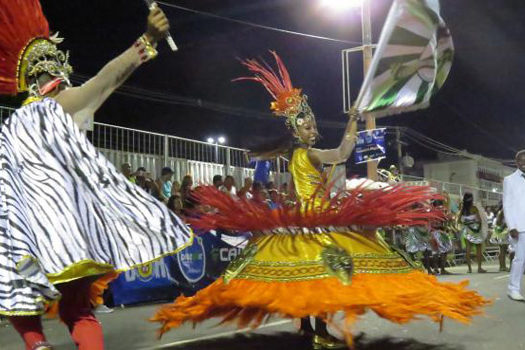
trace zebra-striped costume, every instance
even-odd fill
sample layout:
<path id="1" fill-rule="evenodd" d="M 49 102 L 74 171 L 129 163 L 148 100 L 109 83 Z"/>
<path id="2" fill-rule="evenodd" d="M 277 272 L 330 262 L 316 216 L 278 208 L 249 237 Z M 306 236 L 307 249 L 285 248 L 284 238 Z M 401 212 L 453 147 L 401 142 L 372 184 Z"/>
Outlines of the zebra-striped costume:
<path id="1" fill-rule="evenodd" d="M 183 248 L 191 242 L 193 236 L 189 229 L 161 203 L 128 181 L 95 148 L 79 130 L 70 116 L 51 98 L 18 109 L 2 126 L 0 134 L 0 315 L 30 315 L 43 313 L 46 302 L 59 298 L 59 294 L 53 285 L 86 276 L 96 275 L 114 270 L 123 270 L 155 259 Z"/>

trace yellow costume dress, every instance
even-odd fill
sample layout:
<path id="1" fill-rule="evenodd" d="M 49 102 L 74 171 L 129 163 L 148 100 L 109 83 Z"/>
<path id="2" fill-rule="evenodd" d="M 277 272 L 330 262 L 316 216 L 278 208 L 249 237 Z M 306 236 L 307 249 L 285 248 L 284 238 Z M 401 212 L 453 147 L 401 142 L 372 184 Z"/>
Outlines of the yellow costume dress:
<path id="1" fill-rule="evenodd" d="M 210 205 L 222 208 L 218 212 L 204 215 L 199 221 L 225 226 L 223 216 L 228 215 L 227 210 L 247 216 L 257 213 L 258 220 L 246 219 L 258 230 L 240 256 L 229 267 L 222 277 L 192 297 L 179 296 L 174 303 L 161 307 L 152 320 L 162 323 L 162 333 L 185 322 L 199 322 L 212 317 L 221 317 L 228 321 L 237 321 L 240 327 L 248 325 L 256 327 L 271 315 L 289 318 L 316 316 L 331 322 L 335 312 L 342 311 L 345 316 L 345 332 L 347 340 L 351 340 L 350 326 L 357 316 L 370 309 L 380 316 L 397 323 L 405 323 L 423 314 L 438 322 L 445 316 L 467 323 L 471 316 L 479 313 L 486 300 L 476 293 L 465 288 L 467 283 L 441 283 L 435 277 L 424 274 L 411 265 L 404 257 L 390 249 L 384 241 L 377 236 L 369 237 L 346 228 L 335 229 L 325 223 L 320 227 L 301 228 L 296 226 L 289 226 L 288 230 L 272 227 L 267 231 L 260 230 L 259 221 L 272 216 L 279 218 L 278 222 L 287 222 L 282 217 L 287 210 L 276 211 L 242 200 L 233 201 L 221 206 L 219 201 L 228 201 L 227 197 L 222 198 L 219 193 L 210 188 L 209 196 L 202 195 L 200 199 Z M 304 218 L 311 214 L 319 218 L 334 212 L 331 202 L 323 198 L 324 194 L 319 185 L 323 182 L 321 174 L 309 161 L 306 149 L 300 148 L 294 151 L 290 164 L 290 169 L 300 203 L 289 215 Z M 391 190 L 362 190 L 346 192 L 346 196 L 366 201 L 367 196 L 389 195 Z M 353 208 L 373 215 L 373 207 L 362 208 L 358 202 Z"/>

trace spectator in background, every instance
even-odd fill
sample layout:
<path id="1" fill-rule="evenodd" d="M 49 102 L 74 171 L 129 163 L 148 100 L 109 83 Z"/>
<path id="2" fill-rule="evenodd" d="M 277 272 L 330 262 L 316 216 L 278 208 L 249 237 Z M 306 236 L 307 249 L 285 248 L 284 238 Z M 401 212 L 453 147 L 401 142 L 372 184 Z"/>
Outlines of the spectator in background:
<path id="1" fill-rule="evenodd" d="M 169 198 L 170 198 L 172 189 L 172 177 L 174 172 L 173 171 L 170 167 L 164 167 L 161 171 L 161 175 L 157 181 L 156 182 L 157 187 L 158 185 L 159 195 L 159 200 L 164 202 L 167 203 Z"/>
<path id="2" fill-rule="evenodd" d="M 170 197 L 167 204 L 167 207 L 177 215 L 182 218 L 183 212 L 182 213 L 183 205 L 180 194 L 175 194 Z"/>
<path id="3" fill-rule="evenodd" d="M 222 176 L 220 175 L 214 175 L 213 180 L 213 186 L 214 186 L 218 189 L 220 189 L 223 184 Z"/>
<path id="4" fill-rule="evenodd" d="M 271 209 L 277 209 L 281 207 L 282 206 L 281 204 L 282 202 L 281 197 L 279 193 L 276 189 L 270 189 L 268 190 L 269 198 L 269 205 Z"/>
<path id="5" fill-rule="evenodd" d="M 253 183 L 253 181 L 251 177 L 246 177 L 244 181 L 244 185 L 243 186 L 237 193 L 237 194 L 239 198 L 244 198 L 251 199 L 252 197 L 251 191 Z"/>
<path id="6" fill-rule="evenodd" d="M 267 191 L 268 191 L 272 190 L 277 189 L 277 188 L 274 182 L 272 181 L 270 181 L 266 183 L 265 187 Z"/>
<path id="7" fill-rule="evenodd" d="M 193 186 L 193 180 L 191 175 L 187 175 L 183 177 L 181 184 L 180 192 L 181 196 L 181 200 L 185 209 L 190 205 L 191 201 L 191 194 Z"/>
<path id="8" fill-rule="evenodd" d="M 148 173 L 144 167 L 139 167 L 135 173 L 136 182 L 135 183 L 150 195 L 155 195 L 153 194 L 158 193 L 158 188 L 156 188 L 156 184 L 152 178 L 150 173 Z"/>
<path id="9" fill-rule="evenodd" d="M 225 177 L 223 185 L 220 189 L 224 192 L 228 193 L 233 196 L 237 196 L 237 192 L 235 186 L 235 181 L 233 177 L 234 176 L 229 175 Z"/>
<path id="10" fill-rule="evenodd" d="M 266 201 L 266 196 L 265 196 L 263 184 L 261 182 L 255 181 L 252 186 L 252 192 L 251 190 L 252 197 L 251 199 L 258 202 L 262 202 Z"/>
<path id="11" fill-rule="evenodd" d="M 136 179 L 133 175 L 131 171 L 131 164 L 127 162 L 121 165 L 121 172 L 127 179 L 129 181 L 133 183 L 136 183 Z"/>
<path id="12" fill-rule="evenodd" d="M 171 194 L 174 195 L 178 194 L 179 196 L 180 194 L 181 189 L 181 185 L 176 179 L 174 182 L 173 180 Z"/>

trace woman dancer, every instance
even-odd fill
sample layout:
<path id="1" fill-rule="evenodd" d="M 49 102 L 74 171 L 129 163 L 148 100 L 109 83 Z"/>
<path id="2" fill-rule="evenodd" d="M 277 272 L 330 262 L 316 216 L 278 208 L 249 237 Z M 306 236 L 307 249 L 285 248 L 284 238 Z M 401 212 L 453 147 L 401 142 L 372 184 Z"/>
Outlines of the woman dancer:
<path id="1" fill-rule="evenodd" d="M 432 252 L 431 240 L 428 226 L 420 225 L 422 226 L 417 226 L 407 227 L 405 230 L 405 248 L 406 252 L 410 255 L 411 259 L 416 260 L 418 254 L 421 253 L 422 255 L 422 264 L 429 274 L 434 274 L 434 263 L 433 259 Z"/>
<path id="2" fill-rule="evenodd" d="M 100 106 L 115 89 L 126 80 L 135 69 L 156 55 L 155 44 L 166 35 L 169 27 L 168 21 L 160 9 L 152 10 L 148 16 L 146 32 L 127 50 L 108 64 L 93 78 L 80 87 L 70 87 L 69 75 L 72 71 L 67 54 L 57 48 L 58 38 L 49 34 L 49 27 L 38 0 L 12 0 L 0 2 L 0 93 L 13 95 L 19 92 L 30 92 L 26 104 L 5 121 L 0 130 L 0 315 L 6 315 L 23 338 L 26 350 L 52 349 L 43 334 L 40 316 L 52 302 L 59 300 L 59 317 L 68 327 L 75 344 L 82 350 L 100 350 L 104 348 L 102 329 L 91 310 L 90 291 L 97 295 L 117 271 L 126 270 L 177 251 L 191 243 L 192 235 L 183 223 L 162 204 L 130 182 L 91 145 L 79 128 Z"/>
<path id="3" fill-rule="evenodd" d="M 321 168 L 322 164 L 336 164 L 346 161 L 353 149 L 356 137 L 356 115 L 351 116 L 339 147 L 327 150 L 313 148 L 319 136 L 314 115 L 300 89 L 293 88 L 288 72 L 277 55 L 273 53 L 278 66 L 278 73 L 254 60 L 248 60 L 243 62 L 256 76 L 247 78 L 262 83 L 274 98 L 271 107 L 275 114 L 285 118 L 289 137 L 273 147 L 262 148 L 256 152 L 259 157 L 270 157 L 288 153 L 291 157 L 289 166 L 299 204 L 291 208 L 285 206 L 272 210 L 266 204 L 242 199 L 234 199 L 211 186 L 202 188 L 194 194 L 200 202 L 217 209 L 204 214 L 192 222 L 205 229 L 221 227 L 227 230 L 242 232 L 251 231 L 253 236 L 241 255 L 229 267 L 221 278 L 192 297 L 180 297 L 173 304 L 162 307 L 152 320 L 162 323 L 162 333 L 185 322 L 199 322 L 212 317 L 223 317 L 225 321 L 237 321 L 240 326 L 250 325 L 256 327 L 274 314 L 289 318 L 306 318 L 311 315 L 317 318 L 313 339 L 314 349 L 333 349 L 344 345 L 328 334 L 325 321 L 332 323 L 335 312 L 342 311 L 345 316 L 344 333 L 351 342 L 350 326 L 358 316 L 370 309 L 382 317 L 397 323 L 407 322 L 422 314 L 438 322 L 445 316 L 467 322 L 487 302 L 476 293 L 466 289 L 464 284 L 442 284 L 433 277 L 416 270 L 401 256 L 393 251 L 375 235 L 375 228 L 384 226 L 421 224 L 441 218 L 441 213 L 424 204 L 414 209 L 415 202 L 428 203 L 434 196 L 427 188 L 399 186 L 376 190 L 368 190 L 362 186 L 330 198 L 330 186 L 323 181 Z"/>
<path id="4" fill-rule="evenodd" d="M 508 229 L 504 217 L 503 207 L 502 203 L 500 203 L 494 219 L 493 232 L 490 238 L 490 243 L 494 244 L 499 246 L 499 271 L 509 271 L 506 265 L 506 254 L 509 247 L 509 236 Z M 511 257 L 511 263 L 513 257 Z M 510 255 L 513 256 L 512 252 Z"/>
<path id="5" fill-rule="evenodd" d="M 466 244 L 466 260 L 468 268 L 468 272 L 472 274 L 471 261 L 471 251 L 473 246 L 476 247 L 476 260 L 478 264 L 478 273 L 486 273 L 487 271 L 482 268 L 482 246 L 488 235 L 488 226 L 485 212 L 481 205 L 474 203 L 472 193 L 467 192 L 464 195 L 459 217 L 462 226 L 461 235 Z"/>

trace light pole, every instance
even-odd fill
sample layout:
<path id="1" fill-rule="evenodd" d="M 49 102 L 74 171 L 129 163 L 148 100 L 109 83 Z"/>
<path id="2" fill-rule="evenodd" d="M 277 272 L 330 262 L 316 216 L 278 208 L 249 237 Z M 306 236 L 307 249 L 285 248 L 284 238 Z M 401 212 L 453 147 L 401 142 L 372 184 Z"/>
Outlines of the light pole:
<path id="1" fill-rule="evenodd" d="M 370 4 L 371 0 L 322 0 L 323 5 L 332 7 L 339 11 L 346 8 L 361 7 L 362 42 L 362 46 L 353 48 L 346 51 L 351 52 L 362 51 L 363 63 L 364 77 L 366 77 L 373 55 L 373 51 L 371 21 L 371 13 Z M 378 161 L 371 161 L 367 163 L 367 177 L 372 180 L 377 180 L 377 169 Z M 367 115 L 365 120 L 366 130 L 371 130 L 376 128 L 375 116 Z"/>

